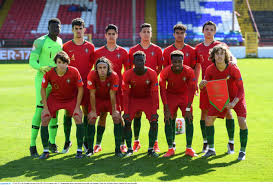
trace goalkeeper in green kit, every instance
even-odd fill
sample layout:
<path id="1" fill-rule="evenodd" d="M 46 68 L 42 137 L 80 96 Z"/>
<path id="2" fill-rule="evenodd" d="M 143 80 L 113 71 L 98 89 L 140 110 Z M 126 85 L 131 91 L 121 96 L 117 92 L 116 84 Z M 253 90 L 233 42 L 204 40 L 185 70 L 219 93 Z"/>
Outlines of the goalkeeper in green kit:
<path id="1" fill-rule="evenodd" d="M 30 56 L 29 63 L 31 67 L 37 70 L 37 73 L 35 77 L 36 104 L 36 108 L 34 116 L 32 120 L 31 138 L 30 149 L 30 155 L 33 157 L 39 157 L 36 147 L 36 140 L 40 126 L 41 120 L 41 113 L 43 109 L 41 94 L 41 85 L 43 77 L 45 73 L 51 70 L 51 68 L 56 66 L 55 61 L 54 63 L 54 58 L 57 53 L 62 50 L 62 39 L 58 37 L 61 28 L 61 24 L 60 20 L 56 18 L 51 18 L 48 23 L 48 29 L 49 33 L 35 40 L 33 46 Z M 55 139 L 57 132 L 58 125 L 57 124 L 57 115 L 56 118 L 51 119 L 49 126 L 49 141 L 50 151 L 54 153 L 58 153 L 57 146 L 55 143 Z M 51 86 L 48 86 L 46 90 L 47 96 L 51 90 Z"/>

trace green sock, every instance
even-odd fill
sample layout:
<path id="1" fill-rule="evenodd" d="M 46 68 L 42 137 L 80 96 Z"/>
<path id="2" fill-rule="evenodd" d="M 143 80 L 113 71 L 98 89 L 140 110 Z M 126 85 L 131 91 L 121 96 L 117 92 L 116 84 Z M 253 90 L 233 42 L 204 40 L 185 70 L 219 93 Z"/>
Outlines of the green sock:
<path id="1" fill-rule="evenodd" d="M 84 130 L 84 126 L 81 122 L 81 124 L 76 124 L 76 131 L 77 145 L 78 149 L 82 149 L 83 142 Z"/>
<path id="2" fill-rule="evenodd" d="M 156 138 L 156 137 L 158 130 L 158 123 L 157 121 L 154 121 L 150 122 L 149 138 L 149 148 L 153 148 Z"/>
<path id="3" fill-rule="evenodd" d="M 133 127 L 134 132 L 134 136 L 135 140 L 138 140 L 139 139 L 139 135 L 141 126 L 141 117 L 139 118 L 134 118 Z"/>
<path id="4" fill-rule="evenodd" d="M 170 122 L 165 122 L 165 132 L 167 143 L 169 148 L 173 146 L 173 142 L 172 127 L 171 120 L 168 121 Z"/>
<path id="5" fill-rule="evenodd" d="M 122 139 L 121 132 L 122 126 L 121 128 L 121 123 L 117 123 L 119 124 L 114 124 L 114 130 L 115 144 L 115 151 L 120 150 L 121 140 Z"/>
<path id="6" fill-rule="evenodd" d="M 240 151 L 241 151 L 245 152 L 248 138 L 248 129 L 242 130 L 240 128 L 240 139 L 241 147 Z"/>
<path id="7" fill-rule="evenodd" d="M 40 125 L 41 121 L 41 113 L 43 109 L 41 108 L 36 108 L 35 113 L 32 120 L 31 136 L 31 139 L 30 146 L 36 146 L 36 141 L 39 130 Z"/>
<path id="8" fill-rule="evenodd" d="M 235 124 L 234 123 L 234 119 L 226 119 L 226 127 L 228 134 L 229 140 L 232 141 L 234 140 L 234 130 Z"/>
<path id="9" fill-rule="evenodd" d="M 85 115 L 83 120 L 84 128 L 84 141 L 86 144 L 87 140 L 87 131 L 88 117 L 86 116 Z"/>
<path id="10" fill-rule="evenodd" d="M 186 118 L 185 120 L 186 124 L 186 138 L 187 148 L 191 148 L 193 136 L 193 130 L 194 130 L 192 121 L 191 121 Z"/>
<path id="11" fill-rule="evenodd" d="M 175 119 L 171 119 L 170 122 L 171 120 L 172 134 L 172 138 L 173 142 L 175 142 L 175 138 L 176 132 L 175 133 L 176 128 Z"/>
<path id="12" fill-rule="evenodd" d="M 41 126 L 41 136 L 42 144 L 44 148 L 44 149 L 48 149 L 49 148 L 48 139 L 49 139 L 48 126 Z"/>
<path id="13" fill-rule="evenodd" d="M 51 118 L 50 122 L 49 123 L 49 140 L 51 144 L 55 144 L 56 140 L 56 138 L 58 127 L 57 120 L 58 122 L 57 118 L 58 114 L 56 114 L 56 118 Z"/>
<path id="14" fill-rule="evenodd" d="M 97 128 L 97 133 L 96 144 L 99 144 L 100 145 L 102 140 L 103 134 L 105 130 L 105 127 L 103 126 L 98 125 Z"/>
<path id="15" fill-rule="evenodd" d="M 88 147 L 89 149 L 93 149 L 94 142 L 94 138 L 96 129 L 95 130 L 95 125 L 91 124 L 88 124 L 87 127 L 87 139 Z"/>
<path id="16" fill-rule="evenodd" d="M 206 126 L 206 131 L 207 139 L 209 147 L 210 148 L 214 148 L 214 126 Z"/>
<path id="17" fill-rule="evenodd" d="M 65 142 L 69 142 L 70 141 L 70 137 L 72 122 L 72 117 L 64 115 L 64 130 L 65 138 Z"/>
<path id="18" fill-rule="evenodd" d="M 131 123 L 130 121 L 126 121 L 125 119 L 125 136 L 126 142 L 128 149 L 132 149 L 132 145 L 131 147 L 132 141 L 132 134 Z"/>
<path id="19" fill-rule="evenodd" d="M 200 120 L 200 126 L 203 138 L 203 141 L 207 141 L 207 136 L 206 131 L 205 120 Z"/>

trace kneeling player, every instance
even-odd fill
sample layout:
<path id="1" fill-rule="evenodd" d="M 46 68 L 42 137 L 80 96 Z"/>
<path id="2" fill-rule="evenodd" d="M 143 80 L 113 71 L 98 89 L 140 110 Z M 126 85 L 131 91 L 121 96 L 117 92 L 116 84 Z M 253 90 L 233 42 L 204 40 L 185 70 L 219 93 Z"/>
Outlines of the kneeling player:
<path id="1" fill-rule="evenodd" d="M 132 135 L 131 124 L 132 120 L 137 112 L 141 111 L 145 111 L 146 117 L 150 123 L 148 156 L 158 157 L 158 155 L 153 148 L 155 141 L 157 137 L 158 129 L 158 116 L 157 112 L 158 104 L 158 90 L 157 73 L 149 67 L 145 67 L 145 59 L 146 57 L 144 51 L 138 51 L 134 53 L 134 57 L 133 61 L 135 67 L 125 72 L 123 76 L 123 85 L 122 87 L 124 99 L 124 113 L 123 117 L 125 122 L 125 137 L 128 149 L 126 156 L 129 156 L 133 154 L 133 150 L 131 146 L 132 140 Z"/>
<path id="2" fill-rule="evenodd" d="M 194 95 L 195 89 L 195 77 L 194 72 L 189 66 L 183 65 L 183 61 L 184 53 L 178 50 L 176 50 L 171 53 L 171 58 L 172 64 L 164 69 L 160 74 L 160 92 L 162 101 L 164 105 L 165 132 L 168 145 L 169 148 L 167 153 L 163 157 L 169 157 L 173 155 L 175 150 L 173 146 L 174 138 L 173 126 L 171 123 L 175 116 L 178 108 L 182 111 L 182 114 L 185 119 L 186 125 L 186 138 L 187 146 L 185 154 L 193 157 L 196 156 L 195 151 L 191 148 L 193 135 L 193 124 L 192 107 L 191 107 Z M 166 88 L 166 82 L 168 82 L 168 86 Z"/>
<path id="3" fill-rule="evenodd" d="M 221 112 L 219 111 L 211 105 L 209 106 L 208 113 L 208 117 L 206 120 L 206 131 L 209 147 L 209 149 L 204 156 L 205 157 L 216 155 L 214 147 L 214 123 L 217 117 L 224 118 L 227 112 L 232 109 L 236 112 L 240 128 L 240 136 L 241 148 L 239 153 L 238 160 L 245 160 L 245 151 L 247 142 L 248 132 L 246 121 L 246 113 L 247 115 L 246 107 L 244 91 L 243 83 L 239 68 L 235 65 L 230 64 L 229 61 L 230 56 L 228 51 L 226 47 L 222 46 L 215 46 L 211 52 L 210 58 L 214 64 L 212 64 L 206 69 L 205 79 L 201 81 L 199 85 L 200 89 L 206 86 L 207 81 L 223 79 L 227 79 L 228 90 L 230 99 L 231 102 L 225 106 L 225 109 Z"/>
<path id="4" fill-rule="evenodd" d="M 69 114 L 74 119 L 77 126 L 76 137 L 77 135 L 77 142 L 78 146 L 76 158 L 82 158 L 82 148 L 83 142 L 84 128 L 82 122 L 82 113 L 80 108 L 80 104 L 82 99 L 83 93 L 83 83 L 80 75 L 77 69 L 73 67 L 68 66 L 69 62 L 70 62 L 69 57 L 63 50 L 55 56 L 54 60 L 57 66 L 45 74 L 42 83 L 41 94 L 44 107 L 41 118 L 42 120 L 41 133 L 42 143 L 44 148 L 44 152 L 40 157 L 40 159 L 46 159 L 49 157 L 48 146 L 48 124 L 51 118 L 56 118 L 56 111 L 61 109 L 65 109 Z M 49 82 L 53 89 L 46 100 L 46 88 L 48 85 Z"/>
<path id="5" fill-rule="evenodd" d="M 89 121 L 87 127 L 87 136 L 88 150 L 86 154 L 88 157 L 94 154 L 93 148 L 95 131 L 95 125 L 97 116 L 104 115 L 109 111 L 112 117 L 114 124 L 115 148 L 115 152 L 116 156 L 121 157 L 125 156 L 121 152 L 120 148 L 122 136 L 122 130 L 120 110 L 120 106 L 116 102 L 116 93 L 118 89 L 119 85 L 119 79 L 117 74 L 112 69 L 110 61 L 106 57 L 102 57 L 97 60 L 95 67 L 95 70 L 90 71 L 87 78 L 87 86 L 90 91 L 90 99 L 91 107 L 88 107 L 90 111 L 88 117 Z"/>

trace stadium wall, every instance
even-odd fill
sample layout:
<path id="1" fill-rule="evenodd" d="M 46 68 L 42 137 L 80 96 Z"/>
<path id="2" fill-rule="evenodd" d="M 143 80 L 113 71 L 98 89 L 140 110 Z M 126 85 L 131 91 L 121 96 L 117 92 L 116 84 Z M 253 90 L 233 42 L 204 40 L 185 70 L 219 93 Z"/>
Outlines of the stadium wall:
<path id="1" fill-rule="evenodd" d="M 31 48 L 1 48 L 0 51 L 0 63 L 11 63 L 9 64 L 16 63 L 28 63 L 29 56 L 31 51 Z M 273 58 L 273 47 L 258 47 L 258 58 Z M 245 51 L 246 51 L 244 46 L 236 46 L 234 47 L 229 47 L 233 55 L 237 58 L 245 58 L 246 56 Z M 129 51 L 129 47 L 125 47 L 126 50 Z"/>

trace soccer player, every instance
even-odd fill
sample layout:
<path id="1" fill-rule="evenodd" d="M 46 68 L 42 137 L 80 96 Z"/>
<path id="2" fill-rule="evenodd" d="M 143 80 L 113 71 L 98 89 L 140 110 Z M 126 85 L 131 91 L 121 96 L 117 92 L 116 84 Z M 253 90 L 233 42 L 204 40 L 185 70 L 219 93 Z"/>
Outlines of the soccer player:
<path id="1" fill-rule="evenodd" d="M 192 157 L 196 156 L 195 151 L 191 148 L 193 135 L 193 124 L 192 107 L 191 107 L 194 95 L 195 88 L 196 82 L 194 72 L 190 66 L 183 65 L 183 61 L 184 53 L 178 50 L 176 50 L 171 53 L 171 58 L 172 64 L 166 67 L 160 74 L 160 82 L 159 80 L 161 98 L 164 105 L 165 133 L 169 149 L 168 148 L 168 152 L 163 157 L 169 157 L 175 154 L 175 150 L 173 144 L 174 139 L 173 134 L 174 126 L 171 122 L 176 114 L 178 107 L 182 112 L 182 114 L 185 119 L 186 125 L 186 149 L 185 154 Z M 168 84 L 166 88 L 166 83 Z"/>
<path id="2" fill-rule="evenodd" d="M 47 72 L 51 70 L 52 67 L 56 66 L 53 59 L 58 52 L 62 50 L 62 40 L 58 37 L 61 28 L 61 24 L 60 20 L 56 18 L 51 18 L 48 23 L 48 29 L 49 33 L 35 40 L 33 46 L 30 56 L 29 63 L 31 67 L 38 71 L 35 77 L 36 107 L 35 113 L 32 120 L 31 138 L 30 149 L 30 155 L 33 157 L 39 157 L 36 147 L 36 140 L 40 126 L 41 120 L 41 113 L 43 109 L 41 94 L 41 87 L 43 75 Z M 57 146 L 55 143 L 55 139 L 58 127 L 57 122 L 57 118 L 53 118 L 55 119 L 51 119 L 49 126 L 49 132 L 50 150 L 54 153 L 58 153 Z M 51 90 L 51 86 L 49 85 L 46 91 L 48 95 Z"/>
<path id="3" fill-rule="evenodd" d="M 44 107 L 41 118 L 42 120 L 41 133 L 42 143 L 44 148 L 44 152 L 40 157 L 40 159 L 46 159 L 49 157 L 48 146 L 48 124 L 51 118 L 56 118 L 56 112 L 61 109 L 65 109 L 69 114 L 69 116 L 72 116 L 76 124 L 77 128 L 76 134 L 78 147 L 77 150 L 76 158 L 83 158 L 82 150 L 84 131 L 84 127 L 82 123 L 82 112 L 80 106 L 83 94 L 83 83 L 80 75 L 78 70 L 74 67 L 68 66 L 69 62 L 69 57 L 64 51 L 60 51 L 55 57 L 54 60 L 57 66 L 45 74 L 42 81 L 41 94 L 42 100 Z M 51 83 L 52 89 L 47 99 L 46 96 L 46 89 L 49 83 L 50 85 Z"/>
<path id="4" fill-rule="evenodd" d="M 119 157 L 123 157 L 124 156 L 121 151 L 120 148 L 122 136 L 122 128 L 120 111 L 120 107 L 116 100 L 116 92 L 118 91 L 119 83 L 119 78 L 116 72 L 112 71 L 111 63 L 106 57 L 101 57 L 96 61 L 95 70 L 90 71 L 88 75 L 88 79 L 87 84 L 90 91 L 90 99 L 91 105 L 89 109 L 90 111 L 88 116 L 89 120 L 89 125 L 88 123 L 87 128 L 88 136 L 87 134 L 88 144 L 88 150 L 85 156 L 90 156 L 94 154 L 93 148 L 95 131 L 95 125 L 97 116 L 101 116 L 104 113 L 110 112 L 111 113 L 114 124 L 115 150 L 115 155 Z"/>
<path id="5" fill-rule="evenodd" d="M 210 56 L 209 51 L 215 46 L 221 44 L 225 44 L 214 39 L 214 35 L 216 34 L 216 24 L 211 21 L 207 21 L 203 26 L 204 42 L 203 42 L 199 44 L 195 47 L 197 57 L 196 70 L 196 77 L 197 81 L 198 81 L 200 73 L 200 67 L 202 70 L 202 79 L 204 79 L 205 73 L 206 70 L 208 66 L 212 64 L 212 63 L 209 58 Z M 208 148 L 207 138 L 206 134 L 205 119 L 206 119 L 209 105 L 209 102 L 207 92 L 205 88 L 203 88 L 200 92 L 200 102 L 199 106 L 201 110 L 201 116 L 200 125 L 202 133 L 203 139 L 203 146 L 202 153 L 206 152 Z M 234 153 L 234 120 L 232 115 L 230 111 L 228 111 L 226 117 L 226 126 L 229 138 L 229 141 L 227 146 L 228 148 L 228 152 L 226 153 L 230 154 Z M 230 56 L 233 63 L 237 62 L 236 61 L 235 57 Z"/>
<path id="6" fill-rule="evenodd" d="M 152 28 L 150 24 L 146 23 L 145 23 L 141 25 L 140 37 L 141 39 L 140 43 L 130 48 L 129 53 L 129 59 L 131 67 L 133 66 L 134 54 L 137 51 L 142 51 L 144 52 L 146 56 L 146 60 L 145 65 L 146 66 L 156 71 L 158 76 L 162 68 L 162 61 L 163 63 L 162 51 L 160 47 L 152 43 L 151 44 L 152 32 Z M 141 125 L 141 118 L 142 112 L 137 112 L 134 119 L 134 134 L 135 142 L 134 140 L 133 150 L 136 152 L 140 149 L 141 145 L 140 146 L 139 136 Z M 157 139 L 157 135 L 156 137 L 156 141 L 154 147 L 155 152 L 160 152 Z"/>
<path id="7" fill-rule="evenodd" d="M 121 111 L 123 110 L 122 95 L 121 91 L 122 79 L 122 68 L 126 69 L 125 70 L 129 69 L 129 65 L 128 54 L 126 50 L 120 46 L 117 45 L 118 32 L 118 28 L 117 26 L 113 24 L 109 24 L 105 29 L 105 37 L 107 42 L 105 46 L 103 46 L 95 51 L 95 60 L 96 60 L 104 56 L 105 57 L 110 60 L 111 63 L 113 68 L 113 71 L 117 73 L 119 77 L 119 85 L 118 90 L 116 95 L 117 97 L 117 102 L 121 107 Z M 96 144 L 94 148 L 94 152 L 96 153 L 102 150 L 101 146 L 101 142 L 105 128 L 107 113 L 108 112 L 101 112 L 97 127 L 97 133 Z M 121 145 L 121 148 L 122 152 L 126 152 L 126 145 Z"/>
<path id="8" fill-rule="evenodd" d="M 90 103 L 89 92 L 87 88 L 87 77 L 95 62 L 94 57 L 94 45 L 84 39 L 84 34 L 86 30 L 84 20 L 80 18 L 72 19 L 72 31 L 74 35 L 72 40 L 66 42 L 63 46 L 63 50 L 69 55 L 70 59 L 70 66 L 76 67 L 80 73 L 84 84 L 83 89 L 84 87 L 84 92 L 81 104 L 83 113 L 84 115 L 83 122 L 85 129 L 84 146 L 85 150 L 87 148 L 86 131 L 88 120 L 87 118 L 88 114 L 88 107 Z M 72 120 L 67 111 L 64 116 L 64 124 L 65 142 L 64 147 L 62 153 L 67 153 L 72 144 L 70 140 L 70 135 L 72 123 Z"/>
<path id="9" fill-rule="evenodd" d="M 125 134 L 126 142 L 128 149 L 126 156 L 129 156 L 133 154 L 133 150 L 131 146 L 132 138 L 131 122 L 137 112 L 141 111 L 145 111 L 146 117 L 150 123 L 149 138 L 149 142 L 148 155 L 154 157 L 158 157 L 158 155 L 153 148 L 155 141 L 157 137 L 158 129 L 158 116 L 157 111 L 159 102 L 158 101 L 158 90 L 157 73 L 149 67 L 144 66 L 146 57 L 144 51 L 138 51 L 134 54 L 134 58 L 133 62 L 135 67 L 125 72 L 123 76 L 123 85 L 122 87 L 124 99 L 124 113 L 123 117 L 125 122 Z"/>
<path id="10" fill-rule="evenodd" d="M 171 45 L 164 49 L 163 54 L 163 64 L 164 68 L 172 64 L 171 57 L 171 53 L 176 50 L 178 50 L 182 51 L 184 55 L 183 60 L 183 65 L 186 65 L 190 67 L 194 70 L 195 74 L 197 73 L 197 68 L 195 68 L 196 64 L 196 53 L 193 47 L 190 46 L 184 43 L 184 40 L 186 36 L 186 32 L 187 28 L 185 25 L 181 24 L 175 24 L 173 28 L 174 33 L 173 34 L 175 40 L 174 44 Z M 175 148 L 175 122 L 177 115 L 175 114 L 170 121 L 172 125 L 173 144 L 174 150 Z M 196 81 L 196 90 L 198 94 L 198 87 L 197 85 L 198 81 Z"/>
<path id="11" fill-rule="evenodd" d="M 207 82 L 212 80 L 227 79 L 228 90 L 230 101 L 225 107 L 225 109 L 221 112 L 219 111 L 210 104 L 208 111 L 208 116 L 206 119 L 206 132 L 208 141 L 209 149 L 205 154 L 204 157 L 208 157 L 211 156 L 216 155 L 214 147 L 214 123 L 217 117 L 223 118 L 226 116 L 226 112 L 230 111 L 232 108 L 236 112 L 240 129 L 240 138 L 241 148 L 239 153 L 238 160 L 245 160 L 245 152 L 247 143 L 248 135 L 248 130 L 246 122 L 246 116 L 247 114 L 245 98 L 243 83 L 240 71 L 238 67 L 229 63 L 230 56 L 227 47 L 221 46 L 215 46 L 211 52 L 210 58 L 213 63 L 207 68 L 204 80 L 200 81 L 200 90 L 206 86 Z"/>

